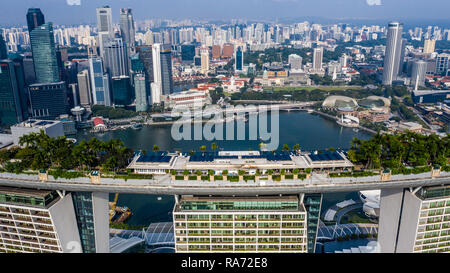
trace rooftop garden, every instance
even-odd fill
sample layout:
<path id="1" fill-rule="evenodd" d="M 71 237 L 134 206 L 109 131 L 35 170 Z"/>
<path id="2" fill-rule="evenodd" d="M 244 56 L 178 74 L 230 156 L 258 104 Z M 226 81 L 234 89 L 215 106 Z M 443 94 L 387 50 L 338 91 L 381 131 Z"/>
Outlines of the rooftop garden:
<path id="1" fill-rule="evenodd" d="M 51 138 L 42 131 L 38 133 L 34 133 L 20 137 L 20 147 L 0 150 L 0 172 L 36 174 L 38 171 L 47 170 L 52 177 L 70 179 L 87 176 L 92 170 L 100 170 L 103 176 L 120 179 L 150 179 L 154 176 L 150 174 L 133 174 L 132 170 L 126 169 L 134 153 L 131 149 L 126 147 L 123 142 L 117 139 L 106 141 L 101 141 L 95 138 L 75 144 L 63 137 Z M 394 135 L 384 134 L 378 134 L 367 140 L 354 139 L 351 143 L 351 147 L 347 154 L 348 159 L 362 169 L 350 171 L 339 168 L 332 171 L 328 170 L 330 177 L 361 177 L 378 175 L 380 169 L 389 169 L 392 174 L 415 174 L 429 172 L 434 167 L 439 167 L 444 171 L 450 171 L 449 161 L 450 155 L 450 134 L 442 138 L 436 135 L 425 136 L 417 133 L 408 132 Z M 232 181 L 256 181 L 271 180 L 276 181 L 306 179 L 313 169 L 275 169 L 273 170 L 257 170 L 253 172 L 241 170 L 236 174 L 228 171 L 216 172 L 209 170 L 191 172 L 187 170 L 181 172 L 165 170 L 167 174 L 171 175 L 173 180 Z M 301 147 L 297 144 L 292 147 L 292 151 L 299 151 Z M 211 146 L 211 151 L 215 151 L 219 148 L 214 142 Z M 282 151 L 287 152 L 290 148 L 283 144 Z M 205 153 L 207 146 L 202 146 L 199 150 Z M 154 145 L 153 152 L 159 151 L 159 147 Z M 146 154 L 145 150 L 140 153 Z"/>

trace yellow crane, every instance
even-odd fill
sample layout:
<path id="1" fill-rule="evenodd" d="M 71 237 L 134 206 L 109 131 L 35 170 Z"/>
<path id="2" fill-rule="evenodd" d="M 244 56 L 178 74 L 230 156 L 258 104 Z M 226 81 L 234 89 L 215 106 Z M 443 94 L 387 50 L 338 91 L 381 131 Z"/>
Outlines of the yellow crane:
<path id="1" fill-rule="evenodd" d="M 115 210 L 119 195 L 119 193 L 116 193 L 115 196 L 114 200 L 111 204 L 111 206 L 109 216 L 109 220 L 112 221 L 110 220 L 114 217 L 115 213 Z"/>

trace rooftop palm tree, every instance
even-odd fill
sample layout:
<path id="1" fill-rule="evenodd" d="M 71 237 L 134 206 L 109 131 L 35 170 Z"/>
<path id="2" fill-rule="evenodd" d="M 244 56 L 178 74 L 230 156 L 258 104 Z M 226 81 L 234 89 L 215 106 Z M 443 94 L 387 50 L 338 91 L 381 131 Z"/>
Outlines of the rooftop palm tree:
<path id="1" fill-rule="evenodd" d="M 153 152 L 158 152 L 159 150 L 159 146 L 157 145 L 153 145 L 153 150 L 152 148 Z"/>

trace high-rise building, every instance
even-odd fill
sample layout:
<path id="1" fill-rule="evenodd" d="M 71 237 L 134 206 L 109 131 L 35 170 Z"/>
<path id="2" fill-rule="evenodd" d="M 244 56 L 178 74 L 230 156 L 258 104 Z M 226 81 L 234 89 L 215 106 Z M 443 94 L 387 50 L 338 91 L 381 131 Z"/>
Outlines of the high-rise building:
<path id="1" fill-rule="evenodd" d="M 193 62 L 195 54 L 195 45 L 187 44 L 183 45 L 181 45 L 181 57 L 182 61 Z"/>
<path id="2" fill-rule="evenodd" d="M 71 253 L 75 252 L 94 253 L 109 253 L 108 193 L 72 192 L 68 193 L 49 190 L 42 190 L 8 187 L 0 187 L 0 239 L 0 252 L 15 253 Z"/>
<path id="3" fill-rule="evenodd" d="M 422 60 L 417 60 L 419 61 L 415 61 L 412 66 L 411 81 L 411 85 L 414 86 L 420 87 L 425 86 L 425 79 L 427 67 L 427 62 L 426 62 Z"/>
<path id="4" fill-rule="evenodd" d="M 122 36 L 123 39 L 126 44 L 129 51 L 128 52 L 129 54 L 135 52 L 135 30 L 134 21 L 132 13 L 132 9 L 128 8 L 122 8 L 120 11 L 120 28 Z"/>
<path id="5" fill-rule="evenodd" d="M 0 60 L 0 126 L 9 126 L 24 121 L 28 116 L 27 96 L 25 89 L 25 84 L 22 67 L 21 63 L 16 63 L 10 60 Z"/>
<path id="6" fill-rule="evenodd" d="M 429 252 L 450 252 L 450 185 L 443 186 L 421 187 L 414 189 L 387 189 L 381 191 L 380 212 L 378 241 L 381 252 L 396 253 Z"/>
<path id="7" fill-rule="evenodd" d="M 397 75 L 401 75 L 404 71 L 404 67 L 405 61 L 404 63 L 406 51 L 407 39 L 403 38 L 401 40 L 401 51 L 398 69 Z"/>
<path id="8" fill-rule="evenodd" d="M 341 68 L 349 66 L 348 65 L 348 56 L 344 53 L 340 58 L 339 56 L 339 61 Z"/>
<path id="9" fill-rule="evenodd" d="M 66 84 L 63 82 L 57 82 L 53 83 L 40 83 L 34 84 L 29 86 L 29 96 L 31 108 L 32 117 L 36 119 L 55 119 L 64 114 L 68 113 L 69 107 L 67 101 L 67 97 Z"/>
<path id="10" fill-rule="evenodd" d="M 222 57 L 227 58 L 232 58 L 234 53 L 234 46 L 231 44 L 224 44 L 222 50 Z"/>
<path id="11" fill-rule="evenodd" d="M 136 112 L 143 112 L 147 111 L 150 101 L 151 103 L 150 92 L 150 83 L 147 76 L 145 67 L 144 63 L 139 56 L 139 52 L 131 58 L 132 81 L 133 82 L 136 100 L 135 105 L 136 103 Z"/>
<path id="12" fill-rule="evenodd" d="M 140 59 L 144 66 L 146 75 L 149 82 L 153 82 L 154 77 L 153 68 L 153 59 L 152 46 L 138 46 L 137 48 L 137 52 L 139 55 L 139 59 Z"/>
<path id="13" fill-rule="evenodd" d="M 175 246 L 177 252 L 301 252 L 308 252 L 307 229 L 307 212 L 301 196 L 271 196 L 249 197 L 228 197 L 176 196 L 176 201 L 173 213 L 174 222 Z"/>
<path id="14" fill-rule="evenodd" d="M 30 33 L 30 37 L 33 56 L 34 69 L 36 74 L 36 79 L 37 83 L 52 83 L 60 81 L 60 76 L 54 40 L 53 27 L 51 23 L 46 23 L 36 28 Z"/>
<path id="15" fill-rule="evenodd" d="M 323 52 L 323 48 L 319 47 L 320 48 L 315 48 L 313 54 L 313 71 L 317 72 L 322 70 Z"/>
<path id="16" fill-rule="evenodd" d="M 82 250 L 83 253 L 109 253 L 109 246 L 109 193 L 93 192 L 71 192 L 72 200 L 76 218 L 76 221 L 80 238 Z"/>
<path id="17" fill-rule="evenodd" d="M 235 72 L 237 71 L 241 71 L 243 70 L 244 60 L 244 55 L 241 47 L 239 45 L 237 48 L 236 46 L 235 57 Z"/>
<path id="18" fill-rule="evenodd" d="M 403 24 L 396 22 L 391 22 L 388 26 L 387 41 L 385 55 L 384 59 L 383 74 L 383 78 L 382 83 L 385 85 L 391 85 L 393 80 L 397 78 L 399 70 L 402 47 L 402 38 Z"/>
<path id="19" fill-rule="evenodd" d="M 435 46 L 436 40 L 430 40 L 428 39 L 424 41 L 424 46 L 423 53 L 427 53 L 427 54 L 435 52 Z"/>
<path id="20" fill-rule="evenodd" d="M 436 65 L 435 74 L 440 75 L 446 76 L 448 74 L 449 68 L 449 62 L 450 54 L 444 53 L 440 53 L 436 58 Z"/>
<path id="21" fill-rule="evenodd" d="M 0 236 L 4 239 L 0 243 L 0 252 L 15 252 L 24 253 L 28 252 L 49 253 L 57 253 L 77 251 L 74 247 L 79 246 L 78 252 L 81 252 L 81 243 L 77 228 L 76 219 L 70 193 L 61 198 L 56 191 L 38 190 L 4 187 L 0 187 Z"/>
<path id="22" fill-rule="evenodd" d="M 31 53 L 27 54 L 24 54 L 24 57 L 22 61 L 26 85 L 30 85 L 36 83 L 36 74 L 34 68 L 34 62 Z"/>
<path id="23" fill-rule="evenodd" d="M 222 54 L 221 46 L 219 45 L 213 45 L 212 48 L 212 58 L 213 60 L 220 59 L 220 58 Z"/>
<path id="24" fill-rule="evenodd" d="M 1 32 L 0 34 L 0 60 L 7 59 L 8 57 L 8 53 L 6 43 L 4 39 L 3 40 L 3 36 Z"/>
<path id="25" fill-rule="evenodd" d="M 152 52 L 153 74 L 153 81 L 151 85 L 151 91 L 152 105 L 161 103 L 162 91 L 162 85 L 161 64 L 161 44 L 153 44 L 152 48 Z"/>
<path id="26" fill-rule="evenodd" d="M 96 105 L 112 106 L 112 102 L 109 81 L 109 75 L 106 73 L 104 73 L 103 63 L 102 58 L 94 56 L 89 56 L 89 66 L 91 85 L 93 104 Z"/>
<path id="27" fill-rule="evenodd" d="M 136 74 L 133 76 L 134 80 L 135 93 L 136 99 L 136 112 L 144 112 L 148 110 L 150 93 L 149 86 L 148 82 L 144 73 L 140 74 Z"/>
<path id="28" fill-rule="evenodd" d="M 298 55 L 294 54 L 290 54 L 288 58 L 288 62 L 291 70 L 301 70 L 302 68 L 302 57 Z"/>
<path id="29" fill-rule="evenodd" d="M 172 93 L 173 91 L 173 86 L 172 65 L 172 58 L 171 47 L 169 44 L 168 44 L 161 45 L 160 61 L 161 65 L 162 93 L 164 95 L 168 95 Z"/>
<path id="30" fill-rule="evenodd" d="M 170 45 L 154 44 L 152 47 L 153 73 L 153 82 L 151 87 L 152 91 L 152 104 L 159 103 L 161 96 L 171 94 L 173 89 L 172 68 L 171 53 L 171 49 Z"/>
<path id="31" fill-rule="evenodd" d="M 122 76 L 118 77 L 112 77 L 113 102 L 115 107 L 124 107 L 129 105 L 133 102 L 132 93 L 132 89 L 131 85 L 130 78 L 129 76 Z"/>
<path id="32" fill-rule="evenodd" d="M 202 48 L 201 51 L 201 73 L 205 75 L 208 75 L 209 71 L 209 52 L 208 48 Z"/>
<path id="33" fill-rule="evenodd" d="M 104 44 L 114 37 L 114 31 L 112 21 L 112 10 L 109 6 L 105 6 L 102 8 L 97 8 L 97 19 L 98 35 L 99 51 L 101 56 L 103 57 L 104 51 Z"/>
<path id="34" fill-rule="evenodd" d="M 89 71 L 86 69 L 78 73 L 77 78 L 78 82 L 78 86 L 80 102 L 81 106 L 86 107 L 90 107 L 93 103 L 91 86 L 90 79 Z"/>
<path id="35" fill-rule="evenodd" d="M 103 54 L 105 70 L 108 72 L 111 77 L 129 76 L 129 64 L 126 43 L 120 38 L 115 38 L 104 44 L 104 54 Z"/>
<path id="36" fill-rule="evenodd" d="M 45 18 L 43 14 L 39 8 L 29 8 L 26 16 L 27 20 L 27 24 L 29 33 L 36 28 L 44 24 L 45 22 Z"/>

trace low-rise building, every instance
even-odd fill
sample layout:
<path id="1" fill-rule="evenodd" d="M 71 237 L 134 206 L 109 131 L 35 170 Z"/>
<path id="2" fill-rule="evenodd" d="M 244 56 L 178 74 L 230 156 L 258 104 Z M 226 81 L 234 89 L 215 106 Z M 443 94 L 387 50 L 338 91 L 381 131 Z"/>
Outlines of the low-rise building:
<path id="1" fill-rule="evenodd" d="M 402 122 L 398 125 L 398 129 L 402 131 L 408 131 L 420 133 L 420 131 L 421 133 L 423 128 L 421 124 L 413 122 Z"/>
<path id="2" fill-rule="evenodd" d="M 31 119 L 26 121 L 25 121 L 15 125 L 11 126 L 11 129 L 14 145 L 18 145 L 19 143 L 20 137 L 32 133 L 39 133 L 42 129 L 47 136 L 53 137 L 64 136 L 64 129 L 62 121 L 48 120 L 37 120 Z"/>

